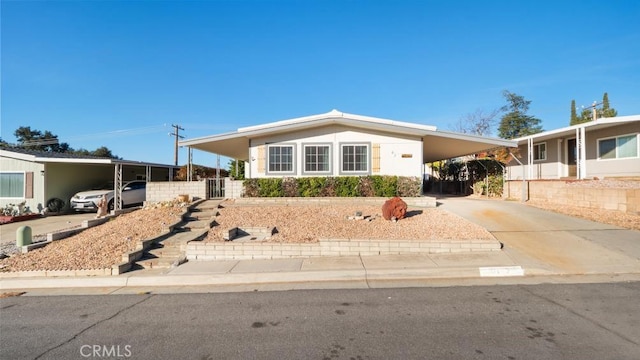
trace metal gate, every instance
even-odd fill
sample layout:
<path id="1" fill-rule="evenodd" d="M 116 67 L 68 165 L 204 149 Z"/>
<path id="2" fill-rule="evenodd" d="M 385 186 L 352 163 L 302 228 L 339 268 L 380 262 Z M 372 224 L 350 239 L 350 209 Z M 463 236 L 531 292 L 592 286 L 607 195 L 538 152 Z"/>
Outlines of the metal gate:
<path id="1" fill-rule="evenodd" d="M 225 178 L 207 178 L 207 195 L 208 199 L 217 198 L 224 198 L 225 196 L 224 182 Z"/>

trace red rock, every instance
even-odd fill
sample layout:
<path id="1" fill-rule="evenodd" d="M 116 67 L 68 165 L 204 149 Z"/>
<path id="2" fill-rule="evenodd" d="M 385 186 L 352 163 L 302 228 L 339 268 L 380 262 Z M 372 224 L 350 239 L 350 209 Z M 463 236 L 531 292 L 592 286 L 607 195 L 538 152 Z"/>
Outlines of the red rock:
<path id="1" fill-rule="evenodd" d="M 407 210 L 407 205 L 402 199 L 398 197 L 394 197 L 386 201 L 382 207 L 382 215 L 384 219 L 388 220 L 392 220 L 393 217 L 397 220 L 403 219 L 405 217 Z"/>

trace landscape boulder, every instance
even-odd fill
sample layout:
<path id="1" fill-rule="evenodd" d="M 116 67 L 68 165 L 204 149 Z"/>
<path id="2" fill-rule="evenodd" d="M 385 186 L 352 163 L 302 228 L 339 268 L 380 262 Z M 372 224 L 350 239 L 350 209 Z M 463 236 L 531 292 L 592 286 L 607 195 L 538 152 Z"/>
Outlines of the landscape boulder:
<path id="1" fill-rule="evenodd" d="M 386 201 L 382 207 L 382 215 L 384 219 L 389 220 L 399 220 L 404 218 L 406 214 L 407 210 L 407 205 L 402 199 L 398 197 L 394 197 Z"/>

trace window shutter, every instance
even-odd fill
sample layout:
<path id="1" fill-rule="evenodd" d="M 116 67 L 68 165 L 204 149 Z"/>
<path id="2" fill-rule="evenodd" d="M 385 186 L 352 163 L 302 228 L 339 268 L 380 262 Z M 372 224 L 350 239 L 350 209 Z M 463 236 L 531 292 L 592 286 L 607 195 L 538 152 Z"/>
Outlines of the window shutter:
<path id="1" fill-rule="evenodd" d="M 265 153 L 265 147 L 266 146 L 262 145 L 258 147 L 258 173 L 264 174 L 265 172 L 265 162 L 266 158 Z"/>
<path id="2" fill-rule="evenodd" d="M 380 173 L 380 144 L 373 144 L 372 147 L 372 172 L 375 173 Z"/>
<path id="3" fill-rule="evenodd" d="M 25 198 L 28 199 L 32 199 L 34 196 L 34 188 L 33 190 L 34 184 L 33 185 L 34 179 L 34 173 L 32 172 L 26 172 L 25 175 Z"/>

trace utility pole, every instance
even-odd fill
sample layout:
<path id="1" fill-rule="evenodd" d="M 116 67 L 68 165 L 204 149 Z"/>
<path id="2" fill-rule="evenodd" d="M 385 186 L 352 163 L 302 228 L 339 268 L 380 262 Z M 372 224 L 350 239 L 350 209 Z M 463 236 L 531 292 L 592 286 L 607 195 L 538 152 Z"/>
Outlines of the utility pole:
<path id="1" fill-rule="evenodd" d="M 178 125 L 171 124 L 173 125 L 170 125 L 174 128 L 174 132 L 173 133 L 169 133 L 170 136 L 175 136 L 175 147 L 174 158 L 175 166 L 178 166 L 178 143 L 179 139 L 184 138 L 184 136 L 179 135 L 179 130 L 184 130 L 184 128 L 183 128 Z"/>
<path id="2" fill-rule="evenodd" d="M 601 103 L 597 103 L 595 100 L 592 105 L 585 108 L 587 109 L 591 108 L 592 110 L 592 120 L 595 121 L 597 120 L 597 111 L 596 106 L 603 105 L 602 101 Z"/>

